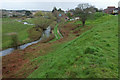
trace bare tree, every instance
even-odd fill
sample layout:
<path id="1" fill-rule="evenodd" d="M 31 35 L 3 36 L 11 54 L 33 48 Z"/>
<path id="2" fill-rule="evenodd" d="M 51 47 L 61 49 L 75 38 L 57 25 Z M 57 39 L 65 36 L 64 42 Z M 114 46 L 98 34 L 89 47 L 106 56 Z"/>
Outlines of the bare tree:
<path id="1" fill-rule="evenodd" d="M 52 11 L 52 13 L 55 11 L 57 11 L 57 8 L 55 6 Z"/>
<path id="2" fill-rule="evenodd" d="M 94 7 L 95 6 L 90 5 L 87 3 L 82 3 L 84 4 L 79 4 L 75 10 L 74 14 L 77 16 L 79 16 L 81 21 L 82 21 L 83 26 L 84 26 L 86 21 L 90 15 L 93 15 L 91 14 L 95 12 Z"/>
<path id="3" fill-rule="evenodd" d="M 52 11 L 52 12 L 57 19 L 58 11 L 56 7 L 55 6 Z"/>

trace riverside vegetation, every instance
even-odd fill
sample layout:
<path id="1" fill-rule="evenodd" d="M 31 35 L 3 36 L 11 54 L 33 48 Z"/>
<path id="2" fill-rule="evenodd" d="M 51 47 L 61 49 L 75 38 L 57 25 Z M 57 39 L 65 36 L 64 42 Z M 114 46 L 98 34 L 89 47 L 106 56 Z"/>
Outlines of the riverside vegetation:
<path id="1" fill-rule="evenodd" d="M 75 39 L 71 41 L 56 46 L 56 50 L 52 52 L 49 52 L 48 55 L 42 56 L 40 56 L 30 61 L 32 62 L 36 61 L 36 62 L 40 64 L 40 65 L 33 73 L 28 76 L 28 78 L 118 78 L 118 25 L 118 17 L 116 16 L 107 15 L 103 16 L 97 15 L 101 17 L 95 19 L 94 21 L 90 20 L 86 23 L 88 26 L 92 26 L 93 28 L 84 33 Z M 78 21 L 74 23 L 77 24 L 82 23 Z"/>
<path id="2" fill-rule="evenodd" d="M 7 56 L 3 57 L 3 76 L 4 78 L 11 77 L 15 78 L 19 77 L 26 78 L 118 78 L 118 16 L 116 16 L 100 13 L 96 13 L 93 19 L 88 19 L 90 20 L 86 21 L 86 25 L 83 27 L 81 22 L 77 21 L 67 22 L 63 24 L 56 25 L 53 30 L 54 34 L 59 37 L 58 38 L 54 37 L 55 39 L 46 43 L 42 43 L 40 42 L 36 44 L 29 47 L 22 51 L 20 50 L 15 51 L 11 54 Z M 62 39 L 58 33 L 57 34 L 57 29 L 59 29 L 63 36 L 63 38 Z"/>

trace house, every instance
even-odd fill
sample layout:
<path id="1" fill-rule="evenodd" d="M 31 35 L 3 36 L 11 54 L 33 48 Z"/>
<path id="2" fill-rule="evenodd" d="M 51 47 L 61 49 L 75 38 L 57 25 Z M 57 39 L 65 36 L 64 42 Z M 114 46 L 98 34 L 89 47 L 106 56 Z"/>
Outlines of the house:
<path id="1" fill-rule="evenodd" d="M 75 17 L 75 20 L 79 20 L 81 18 L 79 17 Z"/>
<path id="2" fill-rule="evenodd" d="M 70 18 L 66 16 L 65 20 L 68 21 L 66 20 L 70 20 Z"/>
<path id="3" fill-rule="evenodd" d="M 2 17 L 25 17 L 26 16 L 26 12 L 30 12 L 27 10 L 2 10 Z"/>
<path id="4" fill-rule="evenodd" d="M 22 11 L 18 10 L 2 10 L 2 17 L 11 17 L 24 16 L 25 15 L 25 11 L 20 10 Z"/>
<path id="5" fill-rule="evenodd" d="M 104 12 L 108 14 L 112 14 L 114 12 L 112 11 L 116 9 L 115 6 L 108 6 L 107 9 L 104 9 Z"/>
<path id="6" fill-rule="evenodd" d="M 118 14 L 118 8 L 116 8 L 114 9 L 112 14 L 115 14 L 113 15 Z"/>

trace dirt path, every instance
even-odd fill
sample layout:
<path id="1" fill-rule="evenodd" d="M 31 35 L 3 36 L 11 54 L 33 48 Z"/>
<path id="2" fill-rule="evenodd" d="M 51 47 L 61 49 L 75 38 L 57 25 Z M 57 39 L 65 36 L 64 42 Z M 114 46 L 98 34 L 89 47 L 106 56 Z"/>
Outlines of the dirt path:
<path id="1" fill-rule="evenodd" d="M 62 39 L 63 37 L 59 30 L 57 30 L 57 32 L 60 36 Z"/>

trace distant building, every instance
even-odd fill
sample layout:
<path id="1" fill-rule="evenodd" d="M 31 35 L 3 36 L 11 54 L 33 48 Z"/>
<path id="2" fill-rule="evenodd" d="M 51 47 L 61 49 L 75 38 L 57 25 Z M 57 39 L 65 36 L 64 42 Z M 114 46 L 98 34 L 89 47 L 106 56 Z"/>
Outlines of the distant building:
<path id="1" fill-rule="evenodd" d="M 104 9 L 104 12 L 108 14 L 112 14 L 112 13 L 115 8 L 115 6 L 111 6 L 107 7 L 107 9 Z"/>
<path id="2" fill-rule="evenodd" d="M 20 16 L 18 17 L 23 16 L 25 15 L 25 11 L 20 10 L 22 11 L 18 10 L 19 11 L 15 10 L 2 10 L 2 17 L 11 17 Z"/>
<path id="3" fill-rule="evenodd" d="M 27 10 L 2 10 L 2 17 L 25 17 L 26 15 L 26 11 L 29 11 Z M 31 14 L 31 16 L 32 16 L 32 15 Z"/>
<path id="4" fill-rule="evenodd" d="M 118 14 L 118 8 L 116 8 L 114 9 L 112 14 Z"/>
<path id="5" fill-rule="evenodd" d="M 117 14 L 118 12 L 118 8 L 117 8 L 114 6 L 108 6 L 107 9 L 104 9 L 104 12 L 108 14 Z"/>
<path id="6" fill-rule="evenodd" d="M 79 20 L 81 18 L 79 17 L 75 17 L 75 20 Z"/>
<path id="7" fill-rule="evenodd" d="M 37 12 L 32 12 L 33 15 L 37 14 L 35 13 Z"/>

